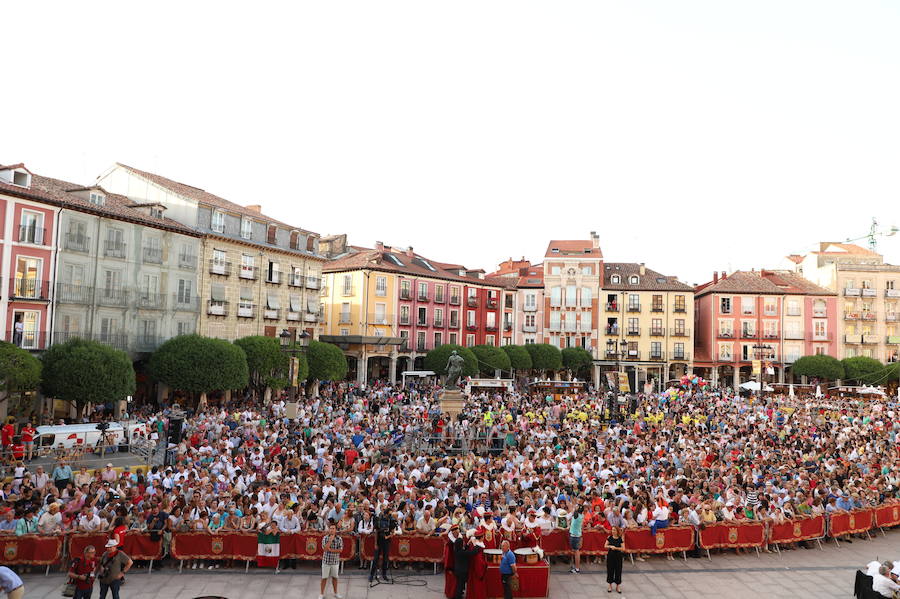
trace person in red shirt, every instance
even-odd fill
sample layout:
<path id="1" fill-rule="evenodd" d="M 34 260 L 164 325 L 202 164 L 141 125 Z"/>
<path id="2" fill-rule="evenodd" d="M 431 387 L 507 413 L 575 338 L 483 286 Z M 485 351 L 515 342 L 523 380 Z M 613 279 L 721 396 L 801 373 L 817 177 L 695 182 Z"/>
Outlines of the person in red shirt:
<path id="1" fill-rule="evenodd" d="M 90 598 L 93 588 L 97 568 L 96 551 L 95 547 L 90 545 L 85 548 L 83 557 L 75 557 L 70 566 L 68 574 L 75 584 L 75 593 L 73 599 L 79 599 Z"/>
<path id="2" fill-rule="evenodd" d="M 27 460 L 32 460 L 33 454 L 34 438 L 37 432 L 30 422 L 27 422 L 21 430 L 21 439 L 25 449 Z"/>
<path id="3" fill-rule="evenodd" d="M 7 448 L 12 445 L 15 434 L 14 419 L 13 417 L 9 417 L 7 422 L 0 431 L 0 440 L 2 440 L 2 444 L 3 448 Z"/>
<path id="4" fill-rule="evenodd" d="M 352 467 L 359 455 L 358 451 L 352 446 L 349 446 L 344 452 L 344 459 L 346 467 Z"/>

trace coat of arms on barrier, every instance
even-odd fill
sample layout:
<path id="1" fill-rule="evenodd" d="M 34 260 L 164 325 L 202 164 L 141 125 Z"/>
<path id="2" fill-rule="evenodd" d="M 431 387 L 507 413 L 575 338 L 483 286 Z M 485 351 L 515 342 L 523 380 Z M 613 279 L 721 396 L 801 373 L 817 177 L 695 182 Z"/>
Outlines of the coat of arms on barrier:
<path id="1" fill-rule="evenodd" d="M 211 549 L 212 553 L 217 555 L 222 553 L 224 549 L 224 542 L 222 537 L 216 537 L 211 538 Z"/>
<path id="2" fill-rule="evenodd" d="M 738 529 L 735 527 L 730 527 L 729 530 L 728 535 L 728 539 L 730 543 L 736 543 L 738 539 Z"/>
<path id="3" fill-rule="evenodd" d="M 314 537 L 308 537 L 306 541 L 305 548 L 306 553 L 313 556 L 316 552 L 318 547 L 317 539 Z"/>
<path id="4" fill-rule="evenodd" d="M 410 545 L 410 541 L 407 539 L 401 539 L 398 543 L 398 553 L 404 557 L 409 555 L 411 550 Z"/>
<path id="5" fill-rule="evenodd" d="M 793 530 L 793 534 L 796 538 L 802 535 L 802 528 L 800 523 L 799 522 L 794 524 Z"/>
<path id="6" fill-rule="evenodd" d="M 18 544 L 10 542 L 5 544 L 4 549 L 3 556 L 6 561 L 11 561 L 16 559 L 18 550 Z"/>
<path id="7" fill-rule="evenodd" d="M 900 508 L 894 506 L 893 511 L 893 519 L 896 520 L 900 519 Z"/>
<path id="8" fill-rule="evenodd" d="M 849 528 L 854 530 L 855 526 L 855 515 L 851 513 L 849 516 Z"/>
<path id="9" fill-rule="evenodd" d="M 665 544 L 665 533 L 659 533 L 659 531 L 656 535 L 656 547 L 659 548 L 663 548 Z"/>

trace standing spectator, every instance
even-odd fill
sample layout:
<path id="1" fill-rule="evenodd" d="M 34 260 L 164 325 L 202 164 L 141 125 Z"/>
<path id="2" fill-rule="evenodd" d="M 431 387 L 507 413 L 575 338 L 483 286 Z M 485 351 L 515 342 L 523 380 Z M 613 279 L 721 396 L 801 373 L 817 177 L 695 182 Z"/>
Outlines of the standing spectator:
<path id="1" fill-rule="evenodd" d="M 107 592 L 111 591 L 112 599 L 120 599 L 119 591 L 126 574 L 133 564 L 132 560 L 123 552 L 119 550 L 115 539 L 110 539 L 106 544 L 106 550 L 101 558 L 97 568 L 97 575 L 100 585 L 99 599 L 106 599 Z"/>
<path id="2" fill-rule="evenodd" d="M 510 548 L 510 544 L 508 540 L 503 540 L 501 544 L 502 557 L 499 569 L 502 584 L 504 592 L 504 599 L 512 599 L 511 578 L 517 575 L 516 557 L 514 553 Z"/>
<path id="3" fill-rule="evenodd" d="M 579 506 L 575 511 L 569 526 L 569 530 L 570 546 L 574 553 L 574 562 L 570 572 L 575 573 L 580 573 L 580 564 L 582 540 L 582 531 L 584 519 L 583 511 L 583 507 Z"/>
<path id="4" fill-rule="evenodd" d="M 22 518 L 17 521 L 15 532 L 16 536 L 20 536 L 28 534 L 37 534 L 38 530 L 38 520 L 34 508 L 28 507 L 25 511 Z"/>
<path id="5" fill-rule="evenodd" d="M 10 450 L 13 443 L 13 438 L 15 435 L 14 417 L 9 416 L 6 423 L 0 430 L 0 439 L 2 439 L 2 450 L 5 452 Z"/>
<path id="6" fill-rule="evenodd" d="M 25 456 L 26 460 L 31 460 L 33 456 L 34 438 L 37 432 L 30 422 L 27 422 L 21 430 L 21 439 L 24 446 L 26 454 Z"/>
<path id="7" fill-rule="evenodd" d="M 612 527 L 611 532 L 606 541 L 605 547 L 608 551 L 607 556 L 607 574 L 608 592 L 612 593 L 612 585 L 615 584 L 617 593 L 621 594 L 621 583 L 623 559 L 622 544 L 623 546 L 622 530 L 618 527 Z"/>
<path id="8" fill-rule="evenodd" d="M 338 594 L 338 579 L 340 559 L 340 555 L 343 548 L 343 540 L 337 533 L 335 521 L 329 519 L 327 532 L 322 541 L 323 552 L 322 565 L 322 576 L 319 599 L 324 599 L 328 579 L 331 578 L 334 595 L 336 599 L 342 599 L 342 595 Z"/>
<path id="9" fill-rule="evenodd" d="M 77 557 L 71 563 L 68 574 L 75 584 L 75 593 L 72 599 L 90 599 L 92 592 L 97 569 L 96 550 L 94 546 L 88 545 L 84 550 L 83 556 Z"/>
<path id="10" fill-rule="evenodd" d="M 64 490 L 72 479 L 73 475 L 72 468 L 61 458 L 51 474 L 51 478 L 53 479 L 55 485 L 60 492 Z"/>
<path id="11" fill-rule="evenodd" d="M 21 579 L 15 572 L 4 566 L 0 566 L 0 591 L 6 593 L 8 599 L 24 599 L 24 585 Z"/>

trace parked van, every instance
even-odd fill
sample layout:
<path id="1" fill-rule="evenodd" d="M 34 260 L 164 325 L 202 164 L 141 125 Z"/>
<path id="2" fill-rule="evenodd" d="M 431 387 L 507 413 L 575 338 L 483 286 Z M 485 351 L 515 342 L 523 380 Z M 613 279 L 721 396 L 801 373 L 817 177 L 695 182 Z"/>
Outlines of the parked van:
<path id="1" fill-rule="evenodd" d="M 35 447 L 43 449 L 53 449 L 62 447 L 66 449 L 79 448 L 86 450 L 96 446 L 101 438 L 102 431 L 98 429 L 98 423 L 83 424 L 38 426 L 35 441 Z M 119 445 L 127 443 L 125 427 L 122 423 L 110 422 L 106 432 L 110 445 Z M 128 423 L 128 439 L 147 435 L 147 424 L 141 422 Z"/>

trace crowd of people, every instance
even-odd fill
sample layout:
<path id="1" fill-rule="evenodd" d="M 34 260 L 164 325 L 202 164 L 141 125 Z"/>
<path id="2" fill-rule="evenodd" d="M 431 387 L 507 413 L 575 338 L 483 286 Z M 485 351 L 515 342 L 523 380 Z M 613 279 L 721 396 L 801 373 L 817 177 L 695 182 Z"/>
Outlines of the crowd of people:
<path id="1" fill-rule="evenodd" d="M 466 536 L 481 528 L 498 548 L 501 539 L 539 538 L 556 527 L 569 529 L 573 549 L 572 573 L 580 572 L 579 538 L 582 530 L 649 526 L 653 532 L 670 525 L 753 520 L 772 523 L 900 500 L 900 406 L 893 400 L 736 395 L 726 390 L 687 391 L 640 396 L 622 406 L 592 392 L 555 398 L 521 388 L 515 393 L 473 396 L 455 419 L 441 414 L 438 387 L 340 384 L 321 385 L 315 397 L 301 398 L 295 419 L 288 419 L 284 398 L 265 404 L 247 397 L 185 413 L 182 438 L 170 448 L 170 465 L 116 470 L 109 465 L 93 474 L 60 461 L 50 473 L 23 460 L 0 490 L 0 534 L 108 531 L 113 537 L 129 530 L 157 531 L 166 541 L 172 531 L 257 531 L 275 525 L 280 532 L 325 531 L 332 520 L 340 534 L 373 534 L 378 519 L 387 514 L 398 532 Z M 156 406 L 137 413 L 165 444 L 168 422 L 176 414 L 170 406 Z M 218 568 L 221 563 L 196 561 L 189 568 Z"/>

